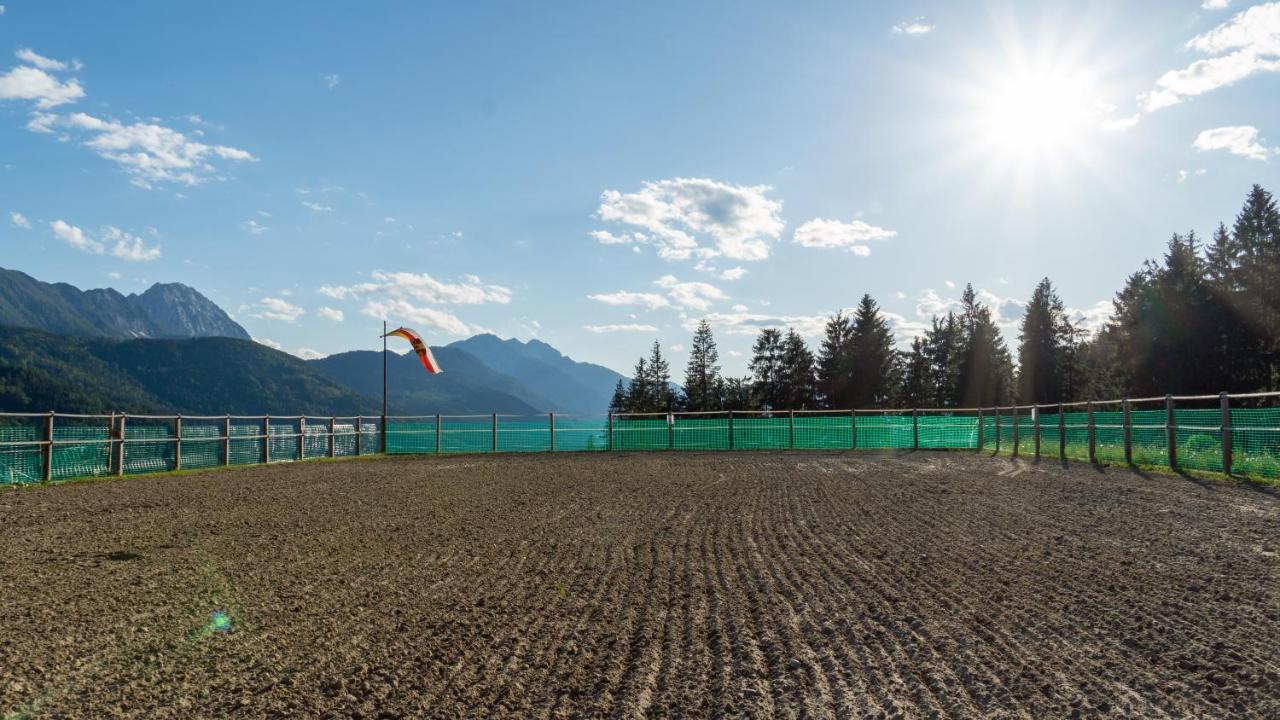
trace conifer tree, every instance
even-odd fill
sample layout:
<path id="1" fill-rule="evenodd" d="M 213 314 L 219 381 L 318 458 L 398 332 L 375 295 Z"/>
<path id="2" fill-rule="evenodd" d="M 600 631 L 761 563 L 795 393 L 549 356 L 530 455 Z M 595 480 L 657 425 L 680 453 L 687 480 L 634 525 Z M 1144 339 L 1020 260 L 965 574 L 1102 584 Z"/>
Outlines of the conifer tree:
<path id="1" fill-rule="evenodd" d="M 851 409 L 881 407 L 887 404 L 894 393 L 895 377 L 893 334 L 888 322 L 880 312 L 878 306 L 869 294 L 864 294 L 855 312 L 850 332 L 848 356 L 849 388 L 843 407 Z"/>
<path id="2" fill-rule="evenodd" d="M 780 409 L 796 410 L 810 409 L 816 406 L 816 369 L 814 356 L 800 335 L 789 328 L 783 343 L 780 374 L 782 402 Z"/>
<path id="3" fill-rule="evenodd" d="M 840 311 L 827 320 L 817 362 L 817 386 L 826 406 L 830 408 L 851 408 L 850 388 L 853 373 L 851 347 L 853 327 L 848 317 Z"/>
<path id="4" fill-rule="evenodd" d="M 1063 355 L 1067 345 L 1070 331 L 1064 305 L 1047 276 L 1037 285 L 1027 306 L 1022 323 L 1019 349 L 1018 400 L 1024 403 L 1043 403 L 1060 402 L 1063 390 Z"/>
<path id="5" fill-rule="evenodd" d="M 784 409 L 785 399 L 782 390 L 782 367 L 783 337 L 778 329 L 766 328 L 758 335 L 753 347 L 753 355 L 749 365 L 752 375 L 752 391 L 757 404 L 766 409 Z"/>
<path id="6" fill-rule="evenodd" d="M 687 409 L 691 411 L 712 411 L 721 409 L 722 402 L 721 397 L 722 384 L 717 347 L 709 324 L 705 319 L 700 322 L 692 340 L 690 352 L 685 372 L 685 393 Z"/>

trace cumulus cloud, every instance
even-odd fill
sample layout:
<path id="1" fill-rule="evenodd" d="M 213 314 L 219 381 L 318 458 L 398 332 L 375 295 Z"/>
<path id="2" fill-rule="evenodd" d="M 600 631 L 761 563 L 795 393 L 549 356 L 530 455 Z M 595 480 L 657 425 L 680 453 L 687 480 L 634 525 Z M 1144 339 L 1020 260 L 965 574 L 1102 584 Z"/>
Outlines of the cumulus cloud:
<path id="1" fill-rule="evenodd" d="M 1227 8 L 1231 0 L 1203 0 L 1201 7 L 1202 9 L 1213 10 L 1218 10 Z"/>
<path id="2" fill-rule="evenodd" d="M 658 328 L 656 326 L 644 324 L 605 324 L 603 325 L 591 325 L 583 326 L 586 331 L 597 334 L 628 332 L 657 332 Z"/>
<path id="3" fill-rule="evenodd" d="M 670 302 L 662 295 L 654 293 L 641 293 L 625 291 L 620 292 L 588 295 L 588 299 L 605 304 L 615 306 L 640 306 L 651 310 L 670 306 Z"/>
<path id="4" fill-rule="evenodd" d="M 721 280 L 732 281 L 738 280 L 745 276 L 748 272 L 744 267 L 737 266 L 721 271 L 717 266 L 705 260 L 700 260 L 695 266 L 695 270 L 709 274 Z"/>
<path id="5" fill-rule="evenodd" d="M 333 207 L 310 201 L 301 201 L 301 205 L 314 212 L 323 212 L 325 213 L 333 211 Z"/>
<path id="6" fill-rule="evenodd" d="M 103 254 L 105 249 L 102 244 L 92 238 L 80 228 L 69 224 L 60 219 L 52 222 L 50 226 L 55 236 L 63 240 L 76 249 L 95 254 Z"/>
<path id="7" fill-rule="evenodd" d="M 1201 176 L 1206 174 L 1207 170 L 1203 168 L 1192 170 L 1181 169 L 1177 171 L 1177 181 L 1180 183 L 1184 182 L 1194 176 Z"/>
<path id="8" fill-rule="evenodd" d="M 893 238 L 897 235 L 896 231 L 887 230 L 856 219 L 847 223 L 841 221 L 820 218 L 816 218 L 806 222 L 796 229 L 793 238 L 794 242 L 804 247 L 828 249 L 842 249 L 860 256 L 868 256 L 871 251 L 868 242 Z"/>
<path id="9" fill-rule="evenodd" d="M 302 347 L 291 353 L 300 359 L 307 360 L 319 359 L 327 356 L 328 355 L 310 348 Z"/>
<path id="10" fill-rule="evenodd" d="M 1234 155 L 1257 160 L 1264 160 L 1274 152 L 1260 142 L 1258 129 L 1251 126 L 1229 126 L 1202 131 L 1192 143 L 1192 147 L 1198 151 L 1224 150 Z"/>
<path id="11" fill-rule="evenodd" d="M 34 102 L 37 109 L 46 110 L 65 104 L 74 102 L 85 96 L 85 92 L 77 80 L 71 79 L 64 82 L 38 68 L 29 66 L 18 66 L 0 75 L 0 100 L 22 100 Z"/>
<path id="12" fill-rule="evenodd" d="M 341 310 L 328 307 L 320 307 L 316 312 L 319 317 L 335 322 L 344 322 L 345 313 Z"/>
<path id="13" fill-rule="evenodd" d="M 11 223 L 13 226 L 24 229 L 31 229 L 32 226 L 29 220 L 22 214 L 16 211 L 10 211 L 9 215 Z"/>
<path id="14" fill-rule="evenodd" d="M 783 315 L 743 312 L 731 313 L 709 313 L 696 318 L 685 318 L 682 324 L 684 329 L 691 332 L 696 331 L 699 322 L 705 319 L 712 328 L 727 335 L 753 336 L 767 328 L 791 328 L 801 335 L 807 337 L 818 337 L 824 332 L 827 315 Z"/>
<path id="15" fill-rule="evenodd" d="M 80 65 L 77 61 L 71 64 L 61 61 L 45 57 L 40 55 L 29 48 L 20 48 L 15 52 L 15 56 L 23 62 L 42 70 L 53 72 L 63 72 L 73 67 L 78 70 Z"/>
<path id="16" fill-rule="evenodd" d="M 1156 88 L 1139 98 L 1144 109 L 1149 112 L 1181 103 L 1188 98 L 1198 96 L 1216 89 L 1232 85 L 1256 73 L 1280 71 L 1280 2 L 1258 4 L 1238 14 L 1208 32 L 1195 36 L 1186 44 L 1187 48 L 1212 57 L 1196 60 L 1184 68 L 1166 72 L 1156 82 Z"/>
<path id="17" fill-rule="evenodd" d="M 386 298 L 382 299 L 369 300 L 361 310 L 361 314 L 372 318 L 387 320 L 394 319 L 398 321 L 402 319 L 419 326 L 426 326 L 456 336 L 466 336 L 472 334 L 472 329 L 453 314 L 435 308 L 418 306 L 401 299 Z"/>
<path id="18" fill-rule="evenodd" d="M 257 343 L 273 349 L 283 351 L 283 344 L 269 338 L 265 338 L 253 337 L 252 340 Z"/>
<path id="19" fill-rule="evenodd" d="M 486 283 L 474 275 L 465 275 L 460 282 L 449 283 L 438 280 L 427 274 L 376 271 L 371 274 L 371 281 L 347 286 L 322 286 L 317 291 L 329 298 L 341 300 L 351 298 L 366 300 L 360 314 L 380 319 L 403 319 L 459 336 L 470 334 L 472 330 L 467 324 L 451 313 L 424 305 L 449 305 L 510 304 L 513 291 L 503 286 Z"/>
<path id="20" fill-rule="evenodd" d="M 71 133 L 83 133 L 87 138 L 82 143 L 105 159 L 111 160 L 131 175 L 134 184 L 149 189 L 162 182 L 193 186 L 218 176 L 216 161 L 257 161 L 253 155 L 241 149 L 222 145 L 211 145 L 196 141 L 173 129 L 149 122 L 123 123 L 77 112 L 66 115 L 39 113 L 33 115 L 27 127 L 34 132 L 53 132 L 56 127 Z"/>
<path id="21" fill-rule="evenodd" d="M 736 260 L 751 261 L 766 259 L 770 252 L 770 241 L 779 237 L 785 225 L 780 216 L 782 203 L 767 196 L 772 188 L 768 186 L 738 186 L 706 178 L 678 178 L 645 183 L 640 191 L 625 193 L 610 189 L 603 192 L 596 216 L 602 220 L 634 228 L 618 235 L 601 229 L 591 233 L 596 240 L 605 244 L 654 245 L 660 257 L 669 260 L 683 260 L 721 256 Z"/>
<path id="22" fill-rule="evenodd" d="M 243 222 L 242 225 L 246 231 L 254 235 L 261 235 L 268 231 L 270 228 L 259 223 L 254 219 L 250 219 Z"/>
<path id="23" fill-rule="evenodd" d="M 322 78 L 328 89 L 333 90 L 341 83 L 341 77 L 337 74 L 327 74 L 322 76 Z"/>
<path id="24" fill-rule="evenodd" d="M 701 282 L 683 282 L 671 275 L 665 275 L 654 283 L 667 291 L 667 295 L 674 304 L 686 308 L 701 311 L 708 309 L 713 301 L 725 299 L 729 297 L 715 286 Z"/>
<path id="25" fill-rule="evenodd" d="M 286 322 L 292 324 L 305 314 L 305 310 L 281 298 L 264 297 L 257 303 L 240 307 L 240 312 L 246 313 L 251 317 L 266 320 Z"/>
<path id="26" fill-rule="evenodd" d="M 902 34 L 915 36 L 927 34 L 931 32 L 935 29 L 935 25 L 926 21 L 924 17 L 918 17 L 912 20 L 899 23 L 893 27 L 894 34 Z"/>
<path id="27" fill-rule="evenodd" d="M 157 260 L 162 255 L 159 246 L 147 246 L 142 238 L 112 226 L 108 226 L 104 229 L 103 237 L 106 242 L 112 244 L 111 255 L 117 258 L 133 262 Z"/>

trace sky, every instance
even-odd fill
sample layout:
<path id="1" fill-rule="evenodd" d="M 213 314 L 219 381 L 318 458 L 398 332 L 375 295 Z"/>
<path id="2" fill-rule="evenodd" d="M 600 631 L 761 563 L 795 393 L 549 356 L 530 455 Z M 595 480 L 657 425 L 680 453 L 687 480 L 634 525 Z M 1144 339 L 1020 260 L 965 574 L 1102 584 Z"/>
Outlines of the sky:
<path id="1" fill-rule="evenodd" d="M 1252 183 L 1280 191 L 1280 2 L 1169 0 L 1142 2 L 453 3 L 175 2 L 86 3 L 57 0 L 0 0 L 0 265 L 47 280 L 140 293 L 156 281 L 189 283 L 223 307 L 259 341 L 304 357 L 380 347 L 381 321 L 412 327 L 437 346 L 481 332 L 548 342 L 572 357 L 624 371 L 658 339 L 680 375 L 693 327 L 704 317 L 715 327 L 725 371 L 744 374 L 752 338 L 763 327 L 793 327 L 817 344 L 826 317 L 872 294 L 905 344 L 972 283 L 1015 341 L 1021 306 L 1041 277 L 1050 276 L 1073 315 L 1089 328 L 1101 324 L 1124 280 L 1178 231 L 1202 234 L 1235 217 Z"/>

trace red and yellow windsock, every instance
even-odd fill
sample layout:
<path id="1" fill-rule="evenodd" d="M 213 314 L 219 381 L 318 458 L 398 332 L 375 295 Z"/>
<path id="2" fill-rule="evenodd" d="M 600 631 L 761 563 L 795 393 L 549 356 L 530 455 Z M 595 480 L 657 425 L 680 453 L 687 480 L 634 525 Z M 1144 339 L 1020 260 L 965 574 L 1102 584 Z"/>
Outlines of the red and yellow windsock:
<path id="1" fill-rule="evenodd" d="M 442 372 L 430 349 L 418 334 L 407 328 L 401 327 L 387 333 L 384 337 L 395 336 L 403 338 L 409 341 L 424 367 L 430 374 L 437 374 Z"/>

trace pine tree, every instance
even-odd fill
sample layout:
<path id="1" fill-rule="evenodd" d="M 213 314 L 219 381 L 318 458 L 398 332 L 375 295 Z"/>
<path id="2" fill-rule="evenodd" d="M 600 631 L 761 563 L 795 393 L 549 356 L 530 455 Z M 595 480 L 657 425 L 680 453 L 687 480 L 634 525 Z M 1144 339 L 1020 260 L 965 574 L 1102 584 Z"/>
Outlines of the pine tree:
<path id="1" fill-rule="evenodd" d="M 928 356 L 929 352 L 925 338 L 918 337 L 913 339 L 910 351 L 902 359 L 902 374 L 903 380 L 899 400 L 902 407 L 907 408 L 928 407 L 934 405 L 930 391 L 930 362 Z"/>
<path id="2" fill-rule="evenodd" d="M 783 344 L 781 331 L 768 327 L 760 332 L 753 346 L 753 355 L 749 365 L 752 375 L 752 391 L 757 404 L 766 409 L 782 409 L 785 402 L 782 391 L 782 376 L 781 378 Z"/>
<path id="3" fill-rule="evenodd" d="M 1063 394 L 1063 356 L 1070 332 L 1063 303 L 1057 294 L 1050 280 L 1046 276 L 1036 287 L 1025 311 L 1020 334 L 1018 384 L 1018 400 L 1024 403 L 1043 403 L 1060 402 Z"/>
<path id="4" fill-rule="evenodd" d="M 685 373 L 685 392 L 687 409 L 691 411 L 712 411 L 721 409 L 721 381 L 718 352 L 711 328 L 706 320 L 701 320 L 693 338 Z"/>
<path id="5" fill-rule="evenodd" d="M 816 369 L 814 356 L 798 333 L 789 328 L 783 343 L 780 374 L 781 386 L 781 409 L 795 410 L 810 409 L 816 406 Z"/>
<path id="6" fill-rule="evenodd" d="M 609 413 L 622 413 L 628 411 L 627 402 L 627 396 L 623 380 L 619 379 L 616 383 L 612 398 L 609 404 Z"/>
<path id="7" fill-rule="evenodd" d="M 961 333 L 959 367 L 957 376 L 958 404 L 963 407 L 987 407 L 1009 403 L 1012 380 L 1012 361 L 1002 336 L 989 308 L 978 301 L 972 284 L 968 284 L 962 297 L 960 321 Z"/>
<path id="8" fill-rule="evenodd" d="M 849 392 L 852 369 L 851 345 L 853 328 L 848 317 L 841 312 L 837 312 L 826 323 L 824 336 L 817 362 L 818 388 L 827 408 L 848 408 L 853 407 Z"/>
<path id="9" fill-rule="evenodd" d="M 723 379 L 721 384 L 722 388 L 720 393 L 723 400 L 723 409 L 739 411 L 757 409 L 752 400 L 751 378 L 732 377 Z"/>
<path id="10" fill-rule="evenodd" d="M 626 412 L 652 412 L 652 387 L 650 383 L 650 372 L 646 361 L 643 357 L 638 360 L 633 373 L 633 377 L 627 388 L 626 407 Z"/>
<path id="11" fill-rule="evenodd" d="M 671 412 L 678 409 L 678 399 L 671 386 L 669 362 L 662 355 L 660 342 L 655 340 L 651 350 L 648 366 L 648 382 L 650 394 L 650 412 Z"/>
<path id="12" fill-rule="evenodd" d="M 1265 389 L 1275 388 L 1280 381 L 1278 357 L 1280 353 L 1280 213 L 1271 194 L 1258 185 L 1254 185 L 1233 227 L 1233 240 L 1240 253 L 1241 302 L 1236 305 L 1246 325 L 1254 328 L 1259 347 L 1253 353 L 1259 376 L 1257 382 Z"/>
<path id="13" fill-rule="evenodd" d="M 893 339 L 893 332 L 870 294 L 864 294 L 854 315 L 850 335 L 848 356 L 849 391 L 845 398 L 844 408 L 853 409 L 885 406 L 891 398 L 896 384 Z"/>

